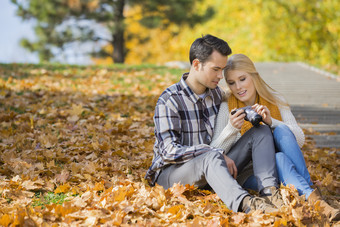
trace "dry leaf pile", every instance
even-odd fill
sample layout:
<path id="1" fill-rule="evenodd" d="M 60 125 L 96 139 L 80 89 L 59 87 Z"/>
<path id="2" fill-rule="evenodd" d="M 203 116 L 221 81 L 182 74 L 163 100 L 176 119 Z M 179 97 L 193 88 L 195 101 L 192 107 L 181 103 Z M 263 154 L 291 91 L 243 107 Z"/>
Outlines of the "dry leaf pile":
<path id="1" fill-rule="evenodd" d="M 223 226 L 300 226 L 313 224 L 330 225 L 321 215 L 319 205 L 311 206 L 298 196 L 295 189 L 281 186 L 281 190 L 287 206 L 283 207 L 279 213 L 263 214 L 256 212 L 249 214 L 235 213 L 227 209 L 219 198 L 214 193 L 189 186 L 176 185 L 166 191 L 161 186 L 151 187 L 144 181 L 144 175 L 152 160 L 154 139 L 153 130 L 153 112 L 158 96 L 167 86 L 178 81 L 181 75 L 178 70 L 171 73 L 166 69 L 158 67 L 124 68 L 98 68 L 62 66 L 0 65 L 0 226 L 67 226 L 71 225 L 88 226 Z M 334 150 L 316 148 L 311 140 L 304 148 L 309 169 L 313 179 L 319 185 L 327 199 L 334 205 L 339 207 L 340 186 L 339 181 L 339 158 Z"/>

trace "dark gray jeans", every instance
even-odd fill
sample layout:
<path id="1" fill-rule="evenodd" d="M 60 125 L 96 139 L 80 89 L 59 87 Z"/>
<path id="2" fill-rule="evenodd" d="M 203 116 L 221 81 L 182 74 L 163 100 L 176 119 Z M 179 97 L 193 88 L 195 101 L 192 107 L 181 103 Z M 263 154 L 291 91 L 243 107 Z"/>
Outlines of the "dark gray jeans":
<path id="1" fill-rule="evenodd" d="M 157 183 L 167 189 L 175 183 L 187 184 L 194 185 L 200 188 L 205 187 L 208 183 L 230 210 L 237 212 L 242 199 L 248 194 L 237 182 L 230 174 L 226 165 L 223 154 L 212 151 L 200 155 L 189 161 L 183 164 L 171 165 L 162 170 L 157 180 Z M 266 187 L 277 186 L 277 175 L 275 163 L 275 151 L 272 133 L 268 126 L 262 125 L 256 128 L 254 127 L 246 132 L 234 145 L 229 152 L 227 156 L 234 160 L 239 174 L 252 159 L 253 163 L 254 174 L 257 180 L 259 191 Z"/>

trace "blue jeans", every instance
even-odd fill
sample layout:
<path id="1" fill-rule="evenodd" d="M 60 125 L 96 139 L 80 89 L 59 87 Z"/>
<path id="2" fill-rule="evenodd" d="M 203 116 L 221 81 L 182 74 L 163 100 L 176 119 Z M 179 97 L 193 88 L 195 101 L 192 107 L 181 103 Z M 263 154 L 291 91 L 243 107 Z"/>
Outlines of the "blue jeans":
<path id="1" fill-rule="evenodd" d="M 296 139 L 294 135 L 291 131 L 288 126 L 284 125 L 280 125 L 276 127 L 273 133 L 274 140 L 277 151 L 276 156 L 276 163 L 278 175 L 279 180 L 285 185 L 293 185 L 298 191 L 300 195 L 305 194 L 307 199 L 312 192 L 314 190 L 310 187 L 312 184 L 309 173 L 307 169 L 305 161 L 302 153 L 297 143 Z M 246 181 L 243 186 L 250 189 L 256 190 L 257 187 L 256 182 L 253 176 L 251 176 Z"/>

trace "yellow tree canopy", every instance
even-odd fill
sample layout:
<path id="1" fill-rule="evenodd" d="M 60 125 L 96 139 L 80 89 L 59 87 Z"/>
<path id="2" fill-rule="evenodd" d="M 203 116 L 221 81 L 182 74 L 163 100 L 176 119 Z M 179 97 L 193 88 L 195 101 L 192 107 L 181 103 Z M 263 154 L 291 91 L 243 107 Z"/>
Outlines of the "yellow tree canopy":
<path id="1" fill-rule="evenodd" d="M 234 53 L 245 53 L 255 61 L 303 61 L 322 66 L 330 67 L 339 65 L 340 57 L 339 51 L 340 45 L 340 2 L 336 0 L 327 0 L 323 1 L 313 0 L 296 0 L 288 2 L 284 1 L 246 0 L 241 1 L 223 0 L 206 0 L 196 5 L 197 11 L 203 12 L 212 6 L 215 10 L 214 16 L 204 23 L 198 24 L 193 27 L 186 26 L 171 25 L 167 28 L 147 29 L 138 23 L 142 16 L 140 8 L 135 7 L 128 10 L 126 24 L 128 33 L 133 35 L 127 39 L 127 47 L 129 51 L 126 58 L 126 63 L 134 64 L 147 63 L 164 63 L 170 61 L 188 61 L 188 54 L 190 45 L 196 38 L 206 34 L 211 34 L 226 40 L 230 45 Z M 108 63 L 103 60 L 98 63 Z"/>

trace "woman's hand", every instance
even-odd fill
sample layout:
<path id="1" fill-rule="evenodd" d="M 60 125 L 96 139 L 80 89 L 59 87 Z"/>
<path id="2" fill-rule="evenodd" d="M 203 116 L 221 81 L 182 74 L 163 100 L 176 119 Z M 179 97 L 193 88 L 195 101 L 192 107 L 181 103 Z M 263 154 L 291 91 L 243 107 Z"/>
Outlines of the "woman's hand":
<path id="1" fill-rule="evenodd" d="M 257 104 L 253 105 L 252 107 L 256 112 L 262 116 L 263 122 L 270 126 L 272 125 L 272 120 L 271 115 L 269 109 L 265 106 Z"/>
<path id="2" fill-rule="evenodd" d="M 232 177 L 233 176 L 235 180 L 237 176 L 237 168 L 234 161 L 230 158 L 228 156 L 224 155 L 224 158 L 228 168 L 228 170 Z"/>
<path id="3" fill-rule="evenodd" d="M 230 112 L 229 116 L 229 120 L 232 126 L 237 129 L 240 130 L 243 124 L 244 124 L 244 120 L 245 114 L 243 109 L 238 110 L 235 114 L 234 112 L 233 116 Z M 235 110 L 237 109 L 233 109 L 231 112 Z"/>

